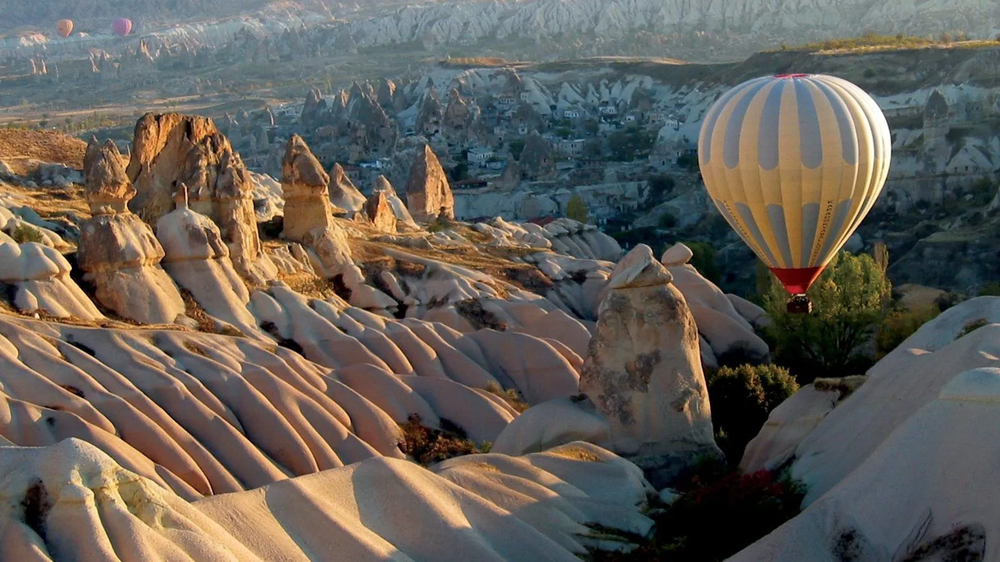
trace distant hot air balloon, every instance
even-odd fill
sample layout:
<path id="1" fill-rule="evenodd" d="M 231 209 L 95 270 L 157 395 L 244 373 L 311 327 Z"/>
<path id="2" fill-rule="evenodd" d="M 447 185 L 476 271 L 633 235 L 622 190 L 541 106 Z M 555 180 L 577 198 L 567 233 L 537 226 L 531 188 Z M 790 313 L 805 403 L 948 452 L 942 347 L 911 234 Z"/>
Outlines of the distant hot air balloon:
<path id="1" fill-rule="evenodd" d="M 120 36 L 126 36 L 132 31 L 133 25 L 131 20 L 127 18 L 120 18 L 113 21 L 112 26 L 113 31 Z"/>
<path id="2" fill-rule="evenodd" d="M 59 35 L 64 38 L 68 37 L 72 33 L 74 26 L 73 22 L 68 19 L 63 19 L 56 22 L 56 28 Z"/>
<path id="3" fill-rule="evenodd" d="M 844 245 L 874 205 L 888 176 L 891 153 L 890 131 L 882 111 L 870 96 L 853 84 L 832 76 L 795 74 L 764 77 L 745 82 L 723 95 L 706 114 L 699 141 L 699 162 L 705 184 L 719 212 L 793 296 L 788 309 L 793 312 L 807 312 L 812 309 L 805 293 Z"/>

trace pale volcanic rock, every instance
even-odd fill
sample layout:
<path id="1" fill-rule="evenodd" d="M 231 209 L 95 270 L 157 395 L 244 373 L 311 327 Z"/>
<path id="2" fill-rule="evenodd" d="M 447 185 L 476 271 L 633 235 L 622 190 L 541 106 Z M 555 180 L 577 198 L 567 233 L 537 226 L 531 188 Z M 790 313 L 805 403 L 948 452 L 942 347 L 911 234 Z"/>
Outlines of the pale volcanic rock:
<path id="1" fill-rule="evenodd" d="M 682 243 L 677 243 L 666 250 L 660 260 L 667 267 L 677 266 L 687 264 L 693 256 L 693 252 L 687 246 Z"/>
<path id="2" fill-rule="evenodd" d="M 518 456 L 547 450 L 562 445 L 577 441 L 607 445 L 611 439 L 611 426 L 587 398 L 574 396 L 556 399 L 531 407 L 507 426 L 494 442 L 491 452 L 501 454 Z"/>
<path id="3" fill-rule="evenodd" d="M 383 191 L 374 191 L 365 203 L 363 210 L 363 215 L 373 226 L 377 230 L 389 234 L 395 234 L 397 231 L 397 220 L 387 194 Z"/>
<path id="4" fill-rule="evenodd" d="M 707 454 L 721 455 L 714 441 L 710 408 L 700 358 L 697 328 L 682 294 L 670 284 L 671 274 L 654 258 L 649 246 L 639 245 L 622 260 L 609 282 L 611 289 L 601 306 L 597 329 L 581 374 L 580 387 L 610 421 L 613 449 L 643 466 L 656 484 L 662 484 L 693 463 L 697 457 Z"/>
<path id="5" fill-rule="evenodd" d="M 88 320 L 98 320 L 104 317 L 70 276 L 71 266 L 59 251 L 34 243 L 18 244 L 6 235 L 0 232 L 0 283 L 15 287 L 11 304 L 22 312 L 33 313 L 40 310 L 59 318 L 72 317 Z"/>
<path id="6" fill-rule="evenodd" d="M 952 370 L 949 382 L 935 389 L 931 399 L 903 420 L 847 475 L 794 518 L 731 559 L 738 562 L 811 560 L 832 562 L 844 559 L 845 545 L 857 560 L 891 560 L 893 553 L 923 553 L 919 560 L 994 560 L 1000 557 L 1000 546 L 990 538 L 1000 533 L 1000 512 L 996 498 L 996 428 L 1000 420 L 1000 369 L 980 368 L 956 374 Z M 856 421 L 856 431 L 864 433 L 864 422 Z M 876 413 L 889 419 L 893 413 L 883 411 Z M 841 439 L 851 441 L 846 434 Z"/>
<path id="7" fill-rule="evenodd" d="M 902 423 L 936 398 L 943 388 L 962 372 L 979 368 L 999 368 L 996 358 L 1000 356 L 1000 325 L 991 323 L 1000 321 L 1000 297 L 979 297 L 952 307 L 924 326 L 869 370 L 867 382 L 829 414 L 797 447 L 792 471 L 794 476 L 803 480 L 810 488 L 804 502 L 808 505 L 830 491 L 875 453 Z M 983 322 L 990 323 L 961 337 L 968 327 Z"/>
<path id="8" fill-rule="evenodd" d="M 440 218 L 454 220 L 454 198 L 446 175 L 437 157 L 428 145 L 424 145 L 423 150 L 418 152 L 417 157 L 412 166 L 406 188 L 407 207 L 415 220 L 419 222 L 427 222 Z"/>
<path id="9" fill-rule="evenodd" d="M 293 134 L 287 145 L 283 162 L 282 183 L 285 216 L 282 237 L 301 243 L 310 250 L 314 268 L 321 276 L 330 278 L 344 273 L 345 268 L 354 267 L 346 234 L 341 227 L 334 222 L 328 189 L 330 179 L 301 137 Z"/>
<path id="10" fill-rule="evenodd" d="M 406 204 L 400 199 L 392 185 L 384 175 L 380 175 L 375 181 L 373 193 L 379 192 L 385 194 L 396 218 L 398 229 L 404 231 L 416 231 L 421 229 L 417 224 L 407 208 Z"/>
<path id="11" fill-rule="evenodd" d="M 113 140 L 106 141 L 103 147 L 97 144 L 94 138 L 88 146 L 85 160 L 86 178 L 85 196 L 94 214 L 115 214 L 127 212 L 127 203 L 137 194 L 125 170 L 127 162 L 120 154 Z"/>
<path id="12" fill-rule="evenodd" d="M 361 211 L 365 203 L 366 199 L 346 175 L 342 166 L 338 163 L 336 163 L 330 173 L 329 192 L 331 203 L 336 207 L 347 211 L 352 214 Z"/>
<path id="13" fill-rule="evenodd" d="M 282 167 L 282 183 L 285 214 L 283 236 L 290 240 L 301 242 L 307 233 L 314 229 L 326 229 L 333 224 L 328 188 L 330 178 L 300 136 L 292 135 L 287 144 Z"/>
<path id="14" fill-rule="evenodd" d="M 0 467 L 5 475 L 3 493 L 5 497 L 15 498 L 34 514 L 25 520 L 11 511 L 0 517 L 0 528 L 7 529 L 3 541 L 4 560 L 51 560 L 55 559 L 114 560 L 125 555 L 148 560 L 169 558 L 211 561 L 244 560 L 251 562 L 260 559 L 196 507 L 162 487 L 162 482 L 140 477 L 91 444 L 75 439 L 68 439 L 44 448 L 0 447 Z M 150 520 L 170 520 L 170 525 L 151 525 Z"/>
<path id="15" fill-rule="evenodd" d="M 207 216 L 217 224 L 230 250 L 230 256 L 239 274 L 254 284 L 262 284 L 276 275 L 276 268 L 267 258 L 258 234 L 253 197 L 254 184 L 239 156 L 210 119 L 176 114 L 147 114 L 137 123 L 132 146 L 132 156 L 128 164 L 127 172 L 137 191 L 136 198 L 131 201 L 130 208 L 151 225 L 174 208 L 173 193 L 182 182 L 190 188 L 190 208 Z"/>
<path id="16" fill-rule="evenodd" d="M 748 474 L 762 469 L 776 470 L 794 458 L 796 449 L 801 443 L 840 402 L 842 394 L 833 388 L 818 389 L 814 384 L 805 386 L 771 412 L 765 424 L 758 435 L 747 444 L 739 467 Z"/>
<path id="17" fill-rule="evenodd" d="M 189 291 L 196 302 L 210 315 L 234 326 L 245 334 L 265 339 L 267 337 L 257 328 L 255 319 L 245 307 L 249 302 L 249 291 L 230 261 L 228 248 L 223 241 L 218 227 L 206 216 L 196 213 L 188 207 L 187 187 L 182 184 L 175 199 L 177 209 L 160 218 L 156 226 L 156 234 L 164 249 L 163 267 L 179 285 Z"/>
<path id="18" fill-rule="evenodd" d="M 710 365 L 730 353 L 748 354 L 752 359 L 765 360 L 770 354 L 769 346 L 754 332 L 754 327 L 766 325 L 768 320 L 763 310 L 748 302 L 726 294 L 702 275 L 688 262 L 694 254 L 684 244 L 676 244 L 667 250 L 660 260 L 672 274 L 674 284 L 684 296 L 697 324 L 699 332 L 710 346 L 702 351 Z M 737 305 L 752 319 L 748 319 L 737 309 Z"/>
<path id="19" fill-rule="evenodd" d="M 584 524 L 598 521 L 603 526 L 641 535 L 649 534 L 653 522 L 637 512 L 650 488 L 635 467 L 608 452 L 581 442 L 546 452 L 517 458 L 491 454 L 452 459 L 428 470 L 401 460 L 377 459 L 248 492 L 205 499 L 194 505 L 249 547 L 262 559 L 311 560 L 314 552 L 336 552 L 338 556 L 354 560 L 373 560 L 395 555 L 409 559 L 518 560 L 578 560 L 593 533 Z"/>
<path id="20" fill-rule="evenodd" d="M 175 323 L 185 312 L 185 307 L 178 289 L 159 265 L 165 254 L 149 226 L 128 210 L 127 204 L 134 191 L 129 189 L 128 181 L 121 168 L 124 163 L 114 143 L 108 143 L 92 159 L 86 192 L 93 216 L 82 224 L 77 260 L 80 268 L 85 272 L 84 279 L 94 284 L 98 302 L 123 317 L 147 324 Z"/>

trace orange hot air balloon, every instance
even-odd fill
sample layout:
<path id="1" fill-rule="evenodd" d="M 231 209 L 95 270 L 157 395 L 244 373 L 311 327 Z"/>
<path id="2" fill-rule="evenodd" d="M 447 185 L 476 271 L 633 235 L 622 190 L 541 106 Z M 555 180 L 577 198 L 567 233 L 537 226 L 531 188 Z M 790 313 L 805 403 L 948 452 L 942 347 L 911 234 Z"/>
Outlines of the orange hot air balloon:
<path id="1" fill-rule="evenodd" d="M 59 35 L 64 38 L 68 37 L 72 33 L 74 26 L 73 22 L 68 19 L 61 19 L 56 24 L 56 28 Z"/>

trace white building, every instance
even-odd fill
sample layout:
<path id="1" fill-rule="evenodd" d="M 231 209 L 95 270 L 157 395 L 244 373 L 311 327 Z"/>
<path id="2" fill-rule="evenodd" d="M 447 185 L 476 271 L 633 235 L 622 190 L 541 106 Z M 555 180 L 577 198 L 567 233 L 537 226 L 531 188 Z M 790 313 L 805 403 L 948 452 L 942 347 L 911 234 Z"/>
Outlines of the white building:
<path id="1" fill-rule="evenodd" d="M 565 140 L 560 140 L 555 146 L 556 151 L 562 155 L 574 158 L 582 156 L 585 144 L 585 139 L 567 139 Z"/>
<path id="2" fill-rule="evenodd" d="M 470 164 L 474 164 L 478 166 L 485 166 L 489 160 L 495 156 L 495 152 L 489 148 L 481 147 L 469 149 L 467 159 Z"/>

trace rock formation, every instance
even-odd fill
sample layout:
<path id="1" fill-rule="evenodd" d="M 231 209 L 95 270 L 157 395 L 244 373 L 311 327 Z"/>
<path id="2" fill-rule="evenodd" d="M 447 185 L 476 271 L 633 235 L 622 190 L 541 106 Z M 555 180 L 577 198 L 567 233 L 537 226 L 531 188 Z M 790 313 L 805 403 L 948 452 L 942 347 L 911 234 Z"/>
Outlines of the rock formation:
<path id="1" fill-rule="evenodd" d="M 178 560 L 258 562 L 281 559 L 301 561 L 323 559 L 318 553 L 332 553 L 350 560 L 384 559 L 388 553 L 410 560 L 539 560 L 574 562 L 601 540 L 601 534 L 586 525 L 596 524 L 626 534 L 649 536 L 654 522 L 639 512 L 653 490 L 632 464 L 588 443 L 577 443 L 529 456 L 478 455 L 453 459 L 428 469 L 402 459 L 371 458 L 344 467 L 243 492 L 200 498 L 194 490 L 172 493 L 157 474 L 144 475 L 158 466 L 131 451 L 109 454 L 80 439 L 66 439 L 40 448 L 0 446 L 0 469 L 5 475 L 2 492 L 19 506 L 0 516 L 0 525 L 18 530 L 4 535 L 4 558 L 15 561 L 76 559 L 92 561 L 115 560 L 127 552 L 138 560 L 174 559 Z M 49 417 L 51 427 L 72 424 L 72 418 L 59 412 Z M 347 505 L 336 498 L 353 498 Z"/>
<path id="2" fill-rule="evenodd" d="M 528 178 L 534 180 L 552 179 L 557 173 L 555 153 L 551 144 L 540 135 L 537 131 L 533 131 L 526 139 L 519 161 L 523 174 Z"/>
<path id="3" fill-rule="evenodd" d="M 70 277 L 71 266 L 58 250 L 35 243 L 19 244 L 0 231 L 0 287 L 7 289 L 10 302 L 17 310 L 27 313 L 42 311 L 50 315 L 61 318 L 72 317 L 85 320 L 97 320 L 104 317 L 77 284 Z"/>
<path id="4" fill-rule="evenodd" d="M 258 329 L 254 318 L 246 308 L 250 299 L 248 289 L 229 259 L 229 249 L 223 241 L 218 228 L 209 218 L 189 209 L 187 186 L 182 183 L 175 196 L 176 209 L 159 219 L 156 226 L 156 234 L 164 249 L 163 267 L 178 284 L 191 293 L 193 299 L 210 315 L 237 328 L 245 334 L 264 336 Z"/>
<path id="5" fill-rule="evenodd" d="M 179 184 L 184 183 L 189 189 L 192 209 L 211 218 L 218 226 L 230 250 L 230 256 L 238 272 L 251 283 L 259 285 L 274 277 L 276 270 L 263 251 L 256 225 L 251 182 L 241 159 L 210 119 L 176 114 L 146 114 L 136 125 L 132 157 L 126 170 L 137 192 L 129 207 L 151 225 L 174 208 L 173 195 Z"/>
<path id="6" fill-rule="evenodd" d="M 421 222 L 427 222 L 440 218 L 454 220 L 454 198 L 446 175 L 437 157 L 428 145 L 424 145 L 423 150 L 419 152 L 411 168 L 408 182 L 406 187 L 407 207 L 415 220 Z"/>
<path id="7" fill-rule="evenodd" d="M 390 203 L 388 197 L 384 191 L 374 191 L 365 204 L 363 209 L 365 218 L 378 230 L 385 233 L 392 234 L 396 233 L 397 229 L 397 220 Z"/>
<path id="8" fill-rule="evenodd" d="M 701 366 L 697 328 L 682 295 L 671 283 L 672 275 L 654 258 L 649 246 L 639 245 L 620 262 L 609 280 L 610 291 L 601 306 L 597 326 L 581 376 L 580 387 L 610 421 L 612 448 L 644 468 L 653 483 L 659 487 L 693 464 L 696 458 L 706 454 L 722 455 L 714 441 L 708 395 Z"/>
<path id="9" fill-rule="evenodd" d="M 284 229 L 282 235 L 287 239 L 300 242 L 311 229 L 328 229 L 333 223 L 328 188 L 330 179 L 301 137 L 293 135 L 287 144 L 282 167 L 282 184 L 284 204 Z"/>
<path id="10" fill-rule="evenodd" d="M 185 305 L 175 285 L 159 265 L 165 253 L 148 225 L 126 207 L 135 192 L 125 173 L 125 163 L 113 142 L 109 140 L 91 160 L 87 180 L 86 195 L 93 217 L 82 224 L 77 259 L 85 280 L 93 284 L 97 301 L 120 316 L 146 324 L 174 323 L 185 314 Z"/>
<path id="11" fill-rule="evenodd" d="M 416 222 L 408 210 L 406 205 L 398 196 L 395 189 L 384 175 L 380 175 L 375 181 L 373 189 L 373 193 L 382 193 L 385 195 L 397 221 L 397 227 L 401 230 L 419 230 L 420 226 Z"/>
<path id="12" fill-rule="evenodd" d="M 336 207 L 343 209 L 352 214 L 359 212 L 365 204 L 365 198 L 346 175 L 342 166 L 337 162 L 332 169 L 330 174 L 329 193 L 331 203 Z"/>
<path id="13" fill-rule="evenodd" d="M 704 339 L 702 351 L 706 366 L 717 367 L 720 359 L 724 364 L 727 355 L 740 354 L 740 360 L 757 362 L 766 360 L 770 353 L 768 346 L 754 331 L 754 320 L 759 323 L 766 322 L 766 316 L 763 310 L 746 301 L 739 303 L 741 308 L 754 319 L 745 318 L 738 310 L 731 299 L 687 262 L 694 255 L 684 244 L 676 244 L 666 251 L 661 260 L 673 276 L 673 283 L 681 291 L 696 322 L 700 334 Z"/>
<path id="14" fill-rule="evenodd" d="M 317 262 L 314 266 L 323 276 L 332 277 L 342 274 L 345 268 L 355 267 L 351 258 L 351 252 L 346 236 L 340 227 L 334 223 L 328 189 L 330 179 L 301 137 L 293 134 L 287 145 L 282 166 L 282 186 L 284 201 L 284 229 L 281 235 L 286 239 L 302 243 L 313 253 Z"/>

